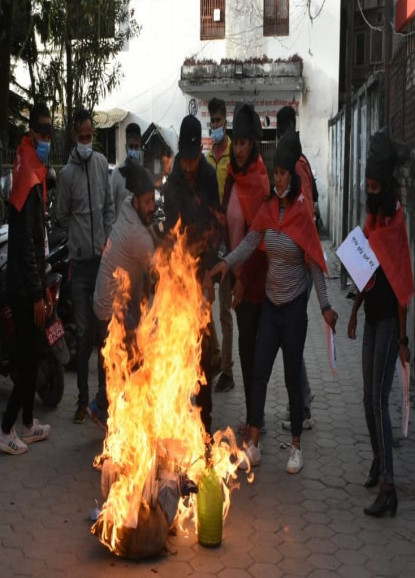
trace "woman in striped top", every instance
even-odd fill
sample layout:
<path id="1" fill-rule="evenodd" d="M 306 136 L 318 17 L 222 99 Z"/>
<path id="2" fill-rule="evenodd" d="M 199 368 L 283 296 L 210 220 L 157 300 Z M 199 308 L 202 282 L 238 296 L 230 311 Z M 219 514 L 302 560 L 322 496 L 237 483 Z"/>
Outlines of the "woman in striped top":
<path id="1" fill-rule="evenodd" d="M 303 468 L 303 459 L 300 441 L 302 430 L 302 402 L 300 382 L 301 365 L 307 329 L 307 266 L 311 270 L 322 313 L 329 326 L 334 330 L 338 315 L 328 303 L 324 274 L 327 270 L 320 242 L 309 205 L 302 192 L 300 178 L 295 172 L 295 165 L 301 153 L 301 146 L 296 132 L 290 129 L 278 143 L 274 160 L 274 188 L 269 198 L 263 202 L 251 225 L 249 232 L 234 250 L 211 271 L 212 276 L 220 273 L 224 276 L 227 271 L 243 263 L 263 241 L 268 259 L 268 270 L 266 280 L 266 296 L 262 309 L 255 352 L 254 373 L 251 396 L 249 440 L 246 450 L 247 459 L 239 465 L 243 469 L 256 465 L 261 462 L 261 448 L 259 444 L 259 436 L 263 418 L 267 386 L 276 356 L 280 347 L 283 353 L 285 379 L 290 405 L 292 445 L 286 471 L 290 473 L 297 473 Z"/>

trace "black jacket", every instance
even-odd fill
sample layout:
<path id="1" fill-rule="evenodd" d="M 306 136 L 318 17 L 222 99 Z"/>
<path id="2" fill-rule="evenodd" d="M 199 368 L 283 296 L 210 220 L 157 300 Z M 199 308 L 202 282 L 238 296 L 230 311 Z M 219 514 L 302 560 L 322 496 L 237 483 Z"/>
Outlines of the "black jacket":
<path id="1" fill-rule="evenodd" d="M 10 299 L 27 299 L 34 303 L 45 296 L 45 226 L 43 193 L 41 183 L 32 188 L 22 209 L 19 213 L 14 206 L 10 204 L 9 209 L 8 255 L 7 268 L 7 291 Z"/>
<path id="2" fill-rule="evenodd" d="M 187 183 L 179 163 L 179 155 L 177 155 L 164 192 L 165 198 L 164 207 L 166 219 L 165 225 L 167 233 L 174 226 L 180 215 L 182 224 L 187 230 L 189 248 L 201 259 L 201 270 L 205 271 L 211 268 L 218 260 L 217 255 L 220 237 L 220 204 L 218 184 L 215 170 L 202 154 L 199 164 L 195 191 Z"/>

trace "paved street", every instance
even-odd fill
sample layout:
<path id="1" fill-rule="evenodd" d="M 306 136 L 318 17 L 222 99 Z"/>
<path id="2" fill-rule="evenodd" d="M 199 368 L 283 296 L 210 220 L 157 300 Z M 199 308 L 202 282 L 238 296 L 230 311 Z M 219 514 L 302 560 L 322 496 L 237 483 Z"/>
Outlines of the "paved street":
<path id="1" fill-rule="evenodd" d="M 193 532 L 187 537 L 180 535 L 170 540 L 170 547 L 176 552 L 158 560 L 135 562 L 116 558 L 90 534 L 90 510 L 100 501 L 100 474 L 92 469 L 92 460 L 102 447 L 102 433 L 91 421 L 76 426 L 72 421 L 76 398 L 75 374 L 67 372 L 65 397 L 56 411 L 48 411 L 37 399 L 35 416 L 53 425 L 50 440 L 30 446 L 27 454 L 19 456 L 0 455 L 0 577 L 62 578 L 72 576 L 79 578 L 170 577 L 270 578 L 299 576 L 310 578 L 342 577 L 347 578 L 391 577 L 409 578 L 415 575 L 415 421 L 412 401 L 408 439 L 401 437 L 401 397 L 397 378 L 392 396 L 392 416 L 396 441 L 395 462 L 397 493 L 400 501 L 396 518 L 373 519 L 363 515 L 363 508 L 373 501 L 377 491 L 362 487 L 371 463 L 371 455 L 362 406 L 361 359 L 362 314 L 359 318 L 357 341 L 347 340 L 346 329 L 352 302 L 340 288 L 339 268 L 326 241 L 332 277 L 329 289 L 332 303 L 339 313 L 337 336 L 338 380 L 334 382 L 329 368 L 323 333 L 323 322 L 314 290 L 309 305 L 309 328 L 305 353 L 308 373 L 314 395 L 312 414 L 316 421 L 314 429 L 303 433 L 304 468 L 300 474 L 291 476 L 284 472 L 289 452 L 280 445 L 289 440 L 289 433 L 281 429 L 287 397 L 283 380 L 281 353 L 277 359 L 268 392 L 266 411 L 266 433 L 262 436 L 263 462 L 255 471 L 255 481 L 249 485 L 244 475 L 240 475 L 240 489 L 233 492 L 231 509 L 225 524 L 222 546 L 212 551 L 199 546 Z M 235 389 L 227 393 L 214 393 L 214 428 L 236 427 L 244 417 L 243 389 L 235 336 Z M 4 409 L 10 386 L 8 379 L 0 378 L 0 412 Z"/>

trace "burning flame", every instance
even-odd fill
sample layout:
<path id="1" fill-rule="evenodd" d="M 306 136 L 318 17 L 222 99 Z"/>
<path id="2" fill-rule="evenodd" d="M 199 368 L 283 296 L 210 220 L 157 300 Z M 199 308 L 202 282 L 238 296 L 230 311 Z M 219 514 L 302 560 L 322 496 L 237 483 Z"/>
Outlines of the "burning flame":
<path id="1" fill-rule="evenodd" d="M 206 382 L 200 368 L 202 335 L 210 320 L 210 307 L 205 301 L 197 277 L 198 261 L 186 248 L 186 235 L 180 233 L 179 223 L 173 231 L 175 241 L 173 249 L 168 252 L 160 247 L 156 250 L 153 263 L 158 280 L 152 305 L 144 308 L 140 324 L 135 333 L 132 346 L 128 347 L 122 316 L 130 293 L 129 279 L 125 272 L 118 269 L 119 289 L 107 340 L 103 351 L 106 367 L 109 408 L 108 427 L 103 453 L 97 460 L 109 457 L 117 470 L 117 475 L 98 519 L 92 530 L 111 551 L 119 553 L 125 529 L 138 527 L 140 508 L 148 508 L 153 499 L 157 482 L 157 469 L 161 462 L 172 472 L 185 474 L 197 484 L 206 467 L 206 444 L 209 444 L 210 461 L 222 483 L 224 498 L 224 517 L 226 517 L 230 503 L 230 481 L 235 485 L 237 467 L 245 453 L 238 449 L 234 433 L 230 428 L 215 433 L 211 441 L 206 434 L 200 416 L 200 409 L 193 404 L 194 396 Z M 197 522 L 195 498 L 192 493 L 190 498 L 179 503 L 177 518 L 181 529 L 186 519 L 192 518 Z"/>

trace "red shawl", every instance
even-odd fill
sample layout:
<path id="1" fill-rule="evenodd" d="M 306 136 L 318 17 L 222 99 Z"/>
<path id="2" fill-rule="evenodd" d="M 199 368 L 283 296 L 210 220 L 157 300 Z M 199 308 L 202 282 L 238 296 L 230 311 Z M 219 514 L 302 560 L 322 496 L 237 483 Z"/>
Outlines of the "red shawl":
<path id="1" fill-rule="evenodd" d="M 267 170 L 260 155 L 257 160 L 251 163 L 245 172 L 235 172 L 230 164 L 228 164 L 228 171 L 237 185 L 237 191 L 238 197 L 247 225 L 250 226 L 261 204 L 270 192 L 270 188 Z"/>
<path id="2" fill-rule="evenodd" d="M 287 235 L 298 245 L 302 248 L 307 258 L 311 258 L 319 267 L 322 271 L 327 272 L 327 268 L 317 230 L 315 226 L 313 218 L 310 211 L 309 204 L 301 190 L 294 200 L 288 203 L 285 209 L 282 221 L 283 222 L 279 223 L 279 200 L 277 195 L 273 196 L 271 200 L 263 202 L 251 226 L 252 230 L 264 232 L 267 229 L 273 229 L 277 231 L 282 231 Z"/>
<path id="3" fill-rule="evenodd" d="M 364 232 L 398 300 L 399 304 L 403 307 L 407 306 L 414 294 L 414 287 L 410 253 L 404 217 L 401 205 L 397 202 L 397 209 L 394 215 L 390 217 L 377 217 L 371 214 L 367 215 Z"/>
<path id="4" fill-rule="evenodd" d="M 47 168 L 42 164 L 37 155 L 34 148 L 30 137 L 24 136 L 18 148 L 14 163 L 13 172 L 13 184 L 10 196 L 9 201 L 16 209 L 20 213 L 26 201 L 31 189 L 38 184 L 43 184 L 43 194 L 45 206 L 46 206 L 46 180 Z"/>

